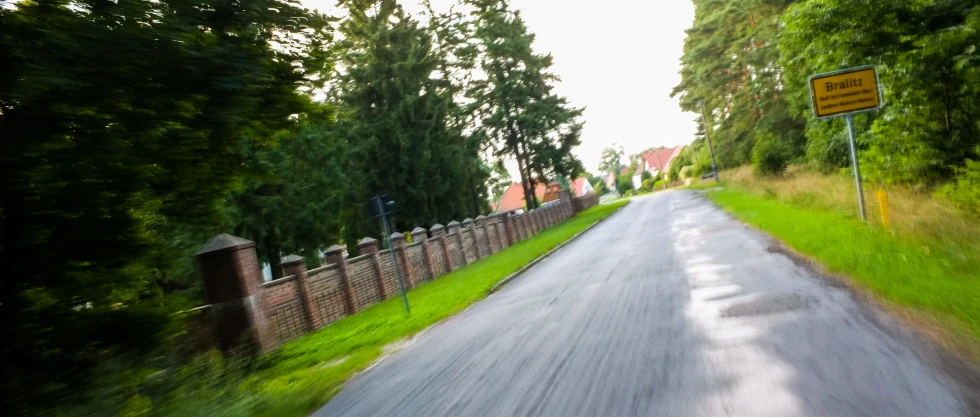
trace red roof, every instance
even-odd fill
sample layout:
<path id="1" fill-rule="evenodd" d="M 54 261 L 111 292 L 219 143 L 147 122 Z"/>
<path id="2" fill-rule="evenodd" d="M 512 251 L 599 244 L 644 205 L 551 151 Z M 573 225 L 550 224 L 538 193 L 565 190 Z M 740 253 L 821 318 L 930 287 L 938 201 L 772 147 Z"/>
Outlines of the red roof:
<path id="1" fill-rule="evenodd" d="M 573 196 L 578 197 L 584 195 L 588 191 L 592 191 L 591 184 L 588 183 L 588 179 L 584 177 L 580 177 L 573 181 L 571 188 Z M 588 185 L 588 187 L 585 186 Z"/>
<path id="2" fill-rule="evenodd" d="M 524 208 L 525 204 L 525 197 L 523 188 L 521 182 L 515 182 L 506 190 L 501 198 L 497 211 L 510 211 Z M 544 199 L 546 188 L 543 183 L 537 183 L 535 189 L 535 194 L 539 201 Z"/>
<path id="3" fill-rule="evenodd" d="M 658 171 L 663 171 L 665 166 L 669 166 L 671 161 L 680 154 L 682 147 L 678 146 L 673 148 L 667 148 L 649 152 L 642 155 L 644 161 L 647 168 L 652 168 Z"/>

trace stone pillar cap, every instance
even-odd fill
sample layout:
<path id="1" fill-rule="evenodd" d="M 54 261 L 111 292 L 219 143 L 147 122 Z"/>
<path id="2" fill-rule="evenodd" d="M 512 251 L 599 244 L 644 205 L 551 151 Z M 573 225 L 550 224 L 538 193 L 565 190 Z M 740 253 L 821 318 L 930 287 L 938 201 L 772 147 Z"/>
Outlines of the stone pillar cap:
<path id="1" fill-rule="evenodd" d="M 485 216 L 481 214 L 482 215 L 477 216 L 476 219 L 477 220 L 481 220 L 486 219 L 486 216 Z"/>
<path id="2" fill-rule="evenodd" d="M 402 233 L 398 232 L 391 234 L 389 238 L 392 239 L 404 239 L 405 237 L 406 236 Z"/>
<path id="3" fill-rule="evenodd" d="M 377 240 L 373 238 L 369 237 L 366 237 L 359 241 L 357 245 L 359 248 L 363 246 L 367 246 L 372 244 L 377 245 Z"/>
<path id="4" fill-rule="evenodd" d="M 216 236 L 199 251 L 195 255 L 200 255 L 225 250 L 242 248 L 255 246 L 255 242 L 225 233 L 223 233 Z"/>
<path id="5" fill-rule="evenodd" d="M 329 248 L 324 252 L 328 254 L 333 254 L 343 252 L 344 249 L 345 248 L 339 245 L 335 244 L 329 247 Z"/>
<path id="6" fill-rule="evenodd" d="M 291 254 L 282 259 L 280 265 L 281 266 L 298 263 L 303 261 L 306 259 L 303 257 L 298 255 L 292 254 Z"/>
<path id="7" fill-rule="evenodd" d="M 414 234 L 425 233 L 428 231 L 424 228 L 420 227 L 417 227 L 411 231 L 411 234 L 416 235 Z"/>
<path id="8" fill-rule="evenodd" d="M 428 230 L 432 231 L 436 231 L 445 228 L 443 225 L 437 223 L 437 224 L 434 225 Z"/>
<path id="9" fill-rule="evenodd" d="M 462 223 L 463 224 L 465 225 L 473 222 L 473 219 L 469 218 L 465 218 Z"/>
<path id="10" fill-rule="evenodd" d="M 448 224 L 449 227 L 452 227 L 460 225 L 460 222 L 454 220 L 449 223 Z"/>

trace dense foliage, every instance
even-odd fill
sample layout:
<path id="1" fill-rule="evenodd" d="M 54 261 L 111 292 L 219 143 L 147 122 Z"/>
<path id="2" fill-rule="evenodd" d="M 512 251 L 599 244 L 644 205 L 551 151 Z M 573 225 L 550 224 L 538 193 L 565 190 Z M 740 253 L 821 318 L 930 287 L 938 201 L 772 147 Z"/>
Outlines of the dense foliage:
<path id="1" fill-rule="evenodd" d="M 376 192 L 390 192 L 398 204 L 396 222 L 401 230 L 489 211 L 488 198 L 510 182 L 501 168 L 505 159 L 518 158 L 523 181 L 563 178 L 582 169 L 571 153 L 582 129 L 581 112 L 551 91 L 558 79 L 550 70 L 551 58 L 531 51 L 534 36 L 504 1 L 465 1 L 466 13 L 428 14 L 425 25 L 406 13 L 395 0 L 340 1 L 343 17 L 324 16 L 286 0 L 164 0 L 158 1 L 26 0 L 0 7 L 0 228 L 0 319 L 3 407 L 14 415 L 44 413 L 48 408 L 92 401 L 94 385 L 116 380 L 124 398 L 158 369 L 180 361 L 171 348 L 184 323 L 173 314 L 203 302 L 193 255 L 213 234 L 228 232 L 256 241 L 260 258 L 277 278 L 280 257 L 297 252 L 315 267 L 327 245 L 378 234 L 375 222 L 365 212 L 366 200 Z"/>
<path id="2" fill-rule="evenodd" d="M 869 64 L 877 67 L 886 98 L 882 111 L 855 116 L 861 165 L 867 179 L 876 183 L 934 187 L 950 180 L 952 175 L 980 153 L 980 107 L 975 99 L 980 93 L 980 67 L 976 47 L 980 40 L 980 6 L 973 0 L 881 0 L 859 1 L 835 0 L 695 0 L 696 16 L 685 43 L 681 84 L 674 89 L 684 109 L 697 113 L 702 98 L 720 169 L 755 161 L 759 173 L 778 173 L 790 161 L 801 160 L 828 172 L 849 165 L 846 128 L 843 120 L 814 120 L 811 114 L 807 78 L 812 74 Z M 703 144 L 696 142 L 693 150 L 700 150 Z"/>

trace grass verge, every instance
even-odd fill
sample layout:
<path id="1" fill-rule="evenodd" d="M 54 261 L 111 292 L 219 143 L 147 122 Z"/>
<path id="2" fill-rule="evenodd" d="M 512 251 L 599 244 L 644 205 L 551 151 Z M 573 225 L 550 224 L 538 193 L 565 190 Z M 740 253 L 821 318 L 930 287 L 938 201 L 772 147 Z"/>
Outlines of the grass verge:
<path id="1" fill-rule="evenodd" d="M 727 189 L 706 191 L 708 198 L 743 221 L 780 239 L 793 249 L 823 264 L 829 272 L 846 276 L 858 285 L 886 303 L 912 310 L 911 318 L 939 326 L 939 340 L 963 354 L 975 363 L 980 357 L 980 304 L 976 301 L 980 290 L 980 258 L 976 257 L 977 241 L 973 239 L 973 250 L 959 250 L 960 244 L 951 245 L 931 238 L 895 232 L 867 225 L 855 217 L 832 210 L 801 206 L 746 191 Z"/>
<path id="2" fill-rule="evenodd" d="M 408 293 L 412 314 L 406 317 L 400 297 L 392 298 L 285 345 L 267 358 L 263 370 L 253 376 L 248 384 L 254 393 L 248 400 L 258 402 L 249 408 L 254 416 L 299 417 L 307 415 L 327 402 L 348 378 L 368 366 L 381 356 L 386 345 L 412 335 L 464 309 L 471 304 L 485 297 L 489 289 L 501 280 L 598 221 L 608 216 L 628 202 L 622 201 L 611 204 L 596 206 L 561 224 L 551 228 L 492 256 L 469 265 L 418 287 Z"/>

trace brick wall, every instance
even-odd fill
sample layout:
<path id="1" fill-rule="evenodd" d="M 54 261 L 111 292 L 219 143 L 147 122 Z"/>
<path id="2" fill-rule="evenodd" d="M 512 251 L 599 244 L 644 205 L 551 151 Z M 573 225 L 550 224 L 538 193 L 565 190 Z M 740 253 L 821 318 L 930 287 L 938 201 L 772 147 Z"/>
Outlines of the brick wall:
<path id="1" fill-rule="evenodd" d="M 220 235 L 223 241 L 216 245 L 217 237 L 199 254 L 209 292 L 209 310 L 228 305 L 239 306 L 232 313 L 245 315 L 244 320 L 217 320 L 212 331 L 223 341 L 229 340 L 229 335 L 246 335 L 265 352 L 320 326 L 324 326 L 398 294 L 397 264 L 407 288 L 412 288 L 504 249 L 597 204 L 597 195 L 591 194 L 578 198 L 562 197 L 558 203 L 519 215 L 507 213 L 450 223 L 446 228 L 438 224 L 429 231 L 418 228 L 412 232 L 413 243 L 405 243 L 405 238 L 399 234 L 391 236 L 394 249 L 378 250 L 378 242 L 367 238 L 359 244 L 360 256 L 344 259 L 343 248 L 334 246 L 327 250 L 328 265 L 307 272 L 302 265 L 302 258 L 293 255 L 284 259 L 283 269 L 292 274 L 279 280 L 263 283 L 255 255 L 253 243 L 227 235 Z"/>

